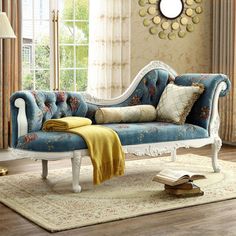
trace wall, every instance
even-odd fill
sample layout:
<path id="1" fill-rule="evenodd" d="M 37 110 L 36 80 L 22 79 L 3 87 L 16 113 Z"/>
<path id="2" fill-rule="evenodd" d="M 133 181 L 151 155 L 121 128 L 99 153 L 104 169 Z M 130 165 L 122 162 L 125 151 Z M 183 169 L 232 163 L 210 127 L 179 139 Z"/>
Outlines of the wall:
<path id="1" fill-rule="evenodd" d="M 161 40 L 158 36 L 154 36 L 149 33 L 148 28 L 143 26 L 143 18 L 139 16 L 140 7 L 137 0 L 132 0 L 131 7 L 132 10 L 131 25 L 131 78 L 134 78 L 138 71 L 151 61 L 154 60 L 160 60 L 171 66 L 180 74 L 188 72 L 206 73 L 211 72 L 212 68 L 212 4 L 212 0 L 203 0 L 202 4 L 204 12 L 200 15 L 201 21 L 199 24 L 195 25 L 195 31 L 186 35 L 183 39 L 178 38 L 172 41 L 170 40 Z"/>

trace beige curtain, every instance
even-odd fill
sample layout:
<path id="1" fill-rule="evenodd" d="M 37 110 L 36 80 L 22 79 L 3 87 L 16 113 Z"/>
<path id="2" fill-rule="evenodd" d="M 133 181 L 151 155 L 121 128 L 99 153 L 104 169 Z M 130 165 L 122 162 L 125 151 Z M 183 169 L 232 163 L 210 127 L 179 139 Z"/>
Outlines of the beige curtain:
<path id="1" fill-rule="evenodd" d="M 1 11 L 6 12 L 17 38 L 15 39 L 3 39 L 3 42 L 0 48 L 2 49 L 0 54 L 2 55 L 0 62 L 0 123 L 0 149 L 5 149 L 9 147 L 11 134 L 10 133 L 11 131 L 10 124 L 10 109 L 9 100 L 12 93 L 20 89 L 21 89 L 21 0 L 1 0 L 0 9 Z"/>
<path id="2" fill-rule="evenodd" d="M 130 0 L 90 0 L 90 16 L 89 20 L 90 26 L 89 60 L 88 83 L 87 91 L 93 95 L 102 98 L 110 98 L 120 96 L 130 84 L 130 21 L 131 15 L 130 10 Z"/>
<path id="3" fill-rule="evenodd" d="M 235 15 L 236 9 L 236 5 L 235 0 L 214 0 L 213 3 L 213 72 L 218 73 L 223 73 L 228 75 L 231 81 L 232 85 L 231 91 L 229 95 L 220 100 L 220 105 L 221 129 L 220 135 L 225 143 L 236 144 L 236 33 L 236 19 Z"/>

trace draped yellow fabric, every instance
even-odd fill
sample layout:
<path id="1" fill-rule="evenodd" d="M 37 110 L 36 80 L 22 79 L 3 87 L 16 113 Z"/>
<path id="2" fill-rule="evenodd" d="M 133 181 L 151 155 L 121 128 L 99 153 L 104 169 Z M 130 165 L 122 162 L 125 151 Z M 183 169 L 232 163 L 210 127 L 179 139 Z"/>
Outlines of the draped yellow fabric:
<path id="1" fill-rule="evenodd" d="M 76 120 L 69 117 L 64 118 L 55 120 L 56 119 L 49 120 L 45 123 L 43 129 L 46 131 L 61 131 L 73 133 L 80 135 L 85 141 L 88 147 L 89 152 L 94 169 L 93 174 L 93 180 L 94 184 L 99 184 L 106 180 L 110 179 L 114 176 L 120 176 L 124 174 L 125 164 L 125 155 L 122 148 L 118 135 L 111 129 L 107 127 L 96 125 L 90 125 L 85 123 L 90 119 L 76 117 Z M 81 127 L 74 127 L 75 123 L 76 124 Z M 81 125 L 84 121 L 84 126 L 79 125 L 79 122 Z M 67 128 L 72 127 L 74 128 Z"/>
<path id="2" fill-rule="evenodd" d="M 125 160 L 125 156 L 123 152 L 121 144 L 118 135 L 111 129 L 106 127 L 95 125 L 91 126 L 85 126 L 68 130 L 70 132 L 81 135 L 83 137 L 87 144 L 91 159 L 94 169 L 94 180 L 93 178 L 94 184 L 98 184 L 115 176 L 119 176 L 124 174 Z"/>

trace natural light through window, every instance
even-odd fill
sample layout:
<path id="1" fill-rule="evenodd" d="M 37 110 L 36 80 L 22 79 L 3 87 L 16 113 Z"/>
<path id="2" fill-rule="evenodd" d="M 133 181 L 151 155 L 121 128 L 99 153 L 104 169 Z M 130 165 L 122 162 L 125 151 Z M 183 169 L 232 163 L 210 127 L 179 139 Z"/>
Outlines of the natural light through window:
<path id="1" fill-rule="evenodd" d="M 59 36 L 58 44 L 59 52 L 59 63 L 60 73 L 59 86 L 61 90 L 74 91 L 82 91 L 86 90 L 87 82 L 88 58 L 89 20 L 89 0 L 22 0 L 23 34 L 23 46 L 22 50 L 23 68 L 23 89 L 50 90 L 55 89 L 54 76 L 55 59 L 53 55 L 55 42 L 53 35 L 53 11 L 58 12 Z"/>

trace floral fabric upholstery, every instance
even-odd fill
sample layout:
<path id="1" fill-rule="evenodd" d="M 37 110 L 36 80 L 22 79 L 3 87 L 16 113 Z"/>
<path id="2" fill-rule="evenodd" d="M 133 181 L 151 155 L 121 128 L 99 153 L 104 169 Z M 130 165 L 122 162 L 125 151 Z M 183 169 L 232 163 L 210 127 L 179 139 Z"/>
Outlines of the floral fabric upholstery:
<path id="1" fill-rule="evenodd" d="M 146 143 L 164 142 L 169 141 L 185 140 L 189 139 L 208 138 L 208 131 L 200 127 L 189 124 L 179 125 L 174 124 L 170 123 L 158 122 L 147 122 L 149 123 L 144 123 L 122 124 L 106 124 L 106 126 L 116 131 L 123 145 L 132 145 Z"/>
<path id="2" fill-rule="evenodd" d="M 14 148 L 15 144 L 16 146 L 18 133 L 17 121 L 18 108 L 14 105 L 16 98 L 21 98 L 25 100 L 26 104 L 26 112 L 28 124 L 28 133 L 41 130 L 43 123 L 47 120 L 53 118 L 59 118 L 67 116 L 79 116 L 84 117 L 88 111 L 88 107 L 83 98 L 79 93 L 67 92 L 56 92 L 34 91 L 22 91 L 14 93 L 11 97 L 11 102 L 12 124 L 13 135 L 12 142 Z"/>
<path id="3" fill-rule="evenodd" d="M 63 152 L 77 150 L 82 149 L 86 149 L 87 147 L 86 143 L 85 142 L 82 137 L 76 134 L 71 133 L 59 132 L 50 132 L 38 131 L 36 132 L 32 132 L 20 137 L 17 144 L 16 148 L 32 151 L 49 152 Z"/>
<path id="4" fill-rule="evenodd" d="M 133 145 L 138 144 L 171 141 L 183 140 L 190 139 L 207 138 L 208 134 L 207 130 L 197 126 L 189 124 L 181 125 L 177 125 L 168 123 L 158 122 L 152 122 L 148 123 L 142 123 L 120 124 L 106 124 L 106 126 L 116 131 L 121 141 L 122 145 Z M 75 134 L 62 132 L 47 132 L 39 131 L 30 133 L 19 138 L 17 148 L 27 150 L 45 152 L 61 152 L 77 150 L 82 149 L 86 149 L 87 146 L 83 138 Z"/>
<path id="5" fill-rule="evenodd" d="M 199 83 L 203 84 L 205 88 L 204 92 L 197 101 L 194 105 L 191 111 L 186 120 L 187 123 L 189 123 L 208 129 L 209 124 L 213 105 L 213 100 L 216 89 L 220 82 L 226 82 L 227 85 L 227 89 L 220 94 L 220 96 L 224 96 L 229 92 L 230 88 L 230 82 L 226 75 L 218 74 L 184 74 L 186 75 L 182 75 L 175 78 L 175 84 L 185 86 L 191 86 L 193 82 L 194 83 Z"/>
<path id="6" fill-rule="evenodd" d="M 86 145 L 81 137 L 74 134 L 62 133 L 46 133 L 41 130 L 43 123 L 47 120 L 53 118 L 58 118 L 68 116 L 73 116 L 88 117 L 95 123 L 94 117 L 98 106 L 84 101 L 82 94 L 74 92 L 56 92 L 34 91 L 21 91 L 13 94 L 11 98 L 12 132 L 13 137 L 12 142 L 13 147 L 29 150 L 46 151 L 66 151 L 86 148 Z M 182 125 L 178 125 L 154 122 L 134 124 L 108 124 L 107 126 L 115 130 L 118 134 L 123 145 L 138 144 L 142 143 L 172 141 L 190 139 L 204 138 L 208 137 L 208 129 L 212 106 L 213 96 L 218 85 L 221 81 L 225 81 L 228 86 L 227 92 L 230 87 L 230 83 L 227 77 L 223 75 L 207 75 L 189 74 L 176 77 L 175 82 L 178 85 L 182 85 L 189 86 L 193 83 L 203 83 L 205 87 L 205 92 L 196 103 L 187 119 L 188 124 Z M 174 80 L 167 71 L 160 69 L 155 69 L 146 74 L 140 82 L 130 97 L 123 102 L 113 106 L 120 107 L 134 105 L 150 104 L 156 107 L 165 88 L 169 82 Z M 18 108 L 14 105 L 16 98 L 21 98 L 25 100 L 26 104 L 26 112 L 28 123 L 28 134 L 23 136 L 18 139 L 18 129 L 17 122 Z M 226 93 L 221 94 L 223 97 Z"/>
<path id="7" fill-rule="evenodd" d="M 172 80 L 174 80 L 168 72 L 164 70 L 160 69 L 155 69 L 146 74 L 140 82 L 139 84 L 131 96 L 125 101 L 121 103 L 116 105 L 116 106 L 121 107 L 119 106 L 124 106 L 141 105 L 148 104 L 152 105 L 156 107 L 165 88 L 168 83 Z"/>

